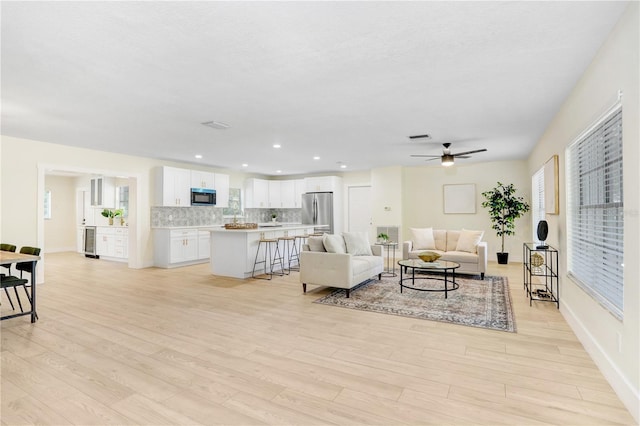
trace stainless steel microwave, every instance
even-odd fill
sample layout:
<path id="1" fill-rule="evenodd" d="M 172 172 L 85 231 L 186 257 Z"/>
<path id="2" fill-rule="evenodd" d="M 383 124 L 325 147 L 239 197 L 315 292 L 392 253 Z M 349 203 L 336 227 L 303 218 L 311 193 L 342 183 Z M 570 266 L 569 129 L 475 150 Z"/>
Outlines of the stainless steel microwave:
<path id="1" fill-rule="evenodd" d="M 199 188 L 191 188 L 191 206 L 216 206 L 216 191 L 211 189 Z"/>

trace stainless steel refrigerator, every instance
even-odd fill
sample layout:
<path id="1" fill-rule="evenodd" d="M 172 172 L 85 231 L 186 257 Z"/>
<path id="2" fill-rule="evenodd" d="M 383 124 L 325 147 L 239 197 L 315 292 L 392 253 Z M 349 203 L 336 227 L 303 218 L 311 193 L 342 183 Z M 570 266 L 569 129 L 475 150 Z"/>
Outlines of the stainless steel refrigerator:
<path id="1" fill-rule="evenodd" d="M 310 193 L 302 194 L 302 224 L 307 225 L 314 225 L 316 232 L 334 233 L 334 227 L 333 192 L 318 192 L 316 193 Z"/>

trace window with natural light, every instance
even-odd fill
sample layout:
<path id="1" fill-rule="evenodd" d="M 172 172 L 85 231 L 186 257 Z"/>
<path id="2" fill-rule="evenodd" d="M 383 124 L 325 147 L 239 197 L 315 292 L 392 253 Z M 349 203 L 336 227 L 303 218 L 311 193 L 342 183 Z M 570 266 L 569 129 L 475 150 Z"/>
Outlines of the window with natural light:
<path id="1" fill-rule="evenodd" d="M 575 282 L 620 320 L 623 315 L 623 256 L 624 252 L 623 231 L 624 231 L 622 121 L 622 109 L 619 104 L 595 124 L 567 148 L 567 211 L 568 233 L 568 274 Z"/>

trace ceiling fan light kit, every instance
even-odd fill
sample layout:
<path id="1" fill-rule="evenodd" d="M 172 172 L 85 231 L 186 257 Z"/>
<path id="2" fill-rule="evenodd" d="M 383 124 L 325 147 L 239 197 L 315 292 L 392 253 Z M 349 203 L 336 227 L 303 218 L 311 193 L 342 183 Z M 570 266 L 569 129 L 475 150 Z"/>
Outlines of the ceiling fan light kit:
<path id="1" fill-rule="evenodd" d="M 410 157 L 431 157 L 429 161 L 439 158 L 441 159 L 441 165 L 445 167 L 449 167 L 454 165 L 454 157 L 463 158 L 470 158 L 468 154 L 473 154 L 487 151 L 487 149 L 478 149 L 464 152 L 456 153 L 451 153 L 450 149 L 451 143 L 443 143 L 443 151 L 442 155 L 427 155 L 415 154 Z"/>
<path id="2" fill-rule="evenodd" d="M 447 167 L 453 166 L 454 164 L 454 159 L 453 155 L 448 154 L 444 154 L 441 158 L 441 162 L 442 166 Z"/>

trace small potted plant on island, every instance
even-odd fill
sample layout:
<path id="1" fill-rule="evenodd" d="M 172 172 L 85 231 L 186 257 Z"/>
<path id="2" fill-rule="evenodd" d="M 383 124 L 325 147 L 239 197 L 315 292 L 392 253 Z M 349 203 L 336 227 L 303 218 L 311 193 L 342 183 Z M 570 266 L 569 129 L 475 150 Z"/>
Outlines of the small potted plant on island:
<path id="1" fill-rule="evenodd" d="M 277 215 L 276 213 L 272 213 L 271 216 L 272 218 L 272 222 L 276 222 L 277 220 Z"/>
<path id="2" fill-rule="evenodd" d="M 529 206 L 522 197 L 518 197 L 514 195 L 516 191 L 513 184 L 504 185 L 499 181 L 496 187 L 489 191 L 481 193 L 487 200 L 482 202 L 482 206 L 488 209 L 493 228 L 496 232 L 497 236 L 501 237 L 501 252 L 497 252 L 497 259 L 499 264 L 508 264 L 508 253 L 506 253 L 504 247 L 505 235 L 515 235 L 515 219 L 520 217 L 529 210 Z"/>

